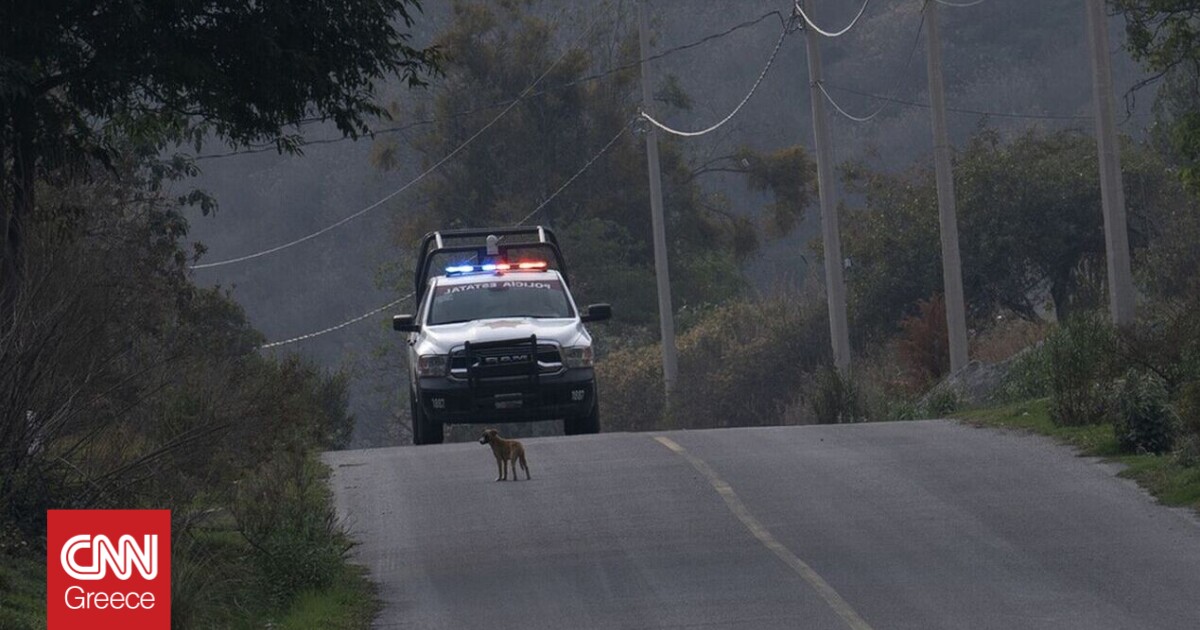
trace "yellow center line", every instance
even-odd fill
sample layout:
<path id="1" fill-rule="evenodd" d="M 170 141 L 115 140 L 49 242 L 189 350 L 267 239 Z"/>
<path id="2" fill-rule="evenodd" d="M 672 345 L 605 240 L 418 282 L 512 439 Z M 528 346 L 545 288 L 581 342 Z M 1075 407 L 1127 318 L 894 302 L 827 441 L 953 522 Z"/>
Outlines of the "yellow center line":
<path id="1" fill-rule="evenodd" d="M 848 602 L 811 567 L 775 538 L 748 509 L 728 483 L 721 479 L 707 463 L 689 452 L 670 438 L 660 436 L 655 438 L 660 443 L 682 457 L 707 479 L 724 501 L 729 509 L 749 531 L 749 532 L 808 583 L 851 630 L 872 630 L 870 625 L 853 609 Z"/>

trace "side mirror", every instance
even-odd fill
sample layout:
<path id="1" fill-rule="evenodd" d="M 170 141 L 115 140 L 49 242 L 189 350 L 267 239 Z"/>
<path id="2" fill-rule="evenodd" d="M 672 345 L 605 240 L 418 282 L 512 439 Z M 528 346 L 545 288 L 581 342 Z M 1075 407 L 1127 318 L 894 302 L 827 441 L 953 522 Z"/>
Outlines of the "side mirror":
<path id="1" fill-rule="evenodd" d="M 392 322 L 393 330 L 400 332 L 418 332 L 420 329 L 420 325 L 415 323 L 415 316 L 408 314 L 394 316 Z"/>
<path id="2" fill-rule="evenodd" d="M 582 322 L 598 322 L 611 319 L 612 315 L 611 305 L 604 303 L 590 305 L 586 308 L 586 312 L 581 317 Z"/>

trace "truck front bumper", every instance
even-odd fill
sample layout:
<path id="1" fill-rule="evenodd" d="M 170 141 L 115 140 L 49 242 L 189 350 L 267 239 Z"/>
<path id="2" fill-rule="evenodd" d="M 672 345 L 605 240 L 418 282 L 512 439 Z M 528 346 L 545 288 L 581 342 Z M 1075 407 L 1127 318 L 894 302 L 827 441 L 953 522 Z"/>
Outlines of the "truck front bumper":
<path id="1" fill-rule="evenodd" d="M 468 381 L 442 377 L 418 379 L 416 394 L 426 416 L 437 421 L 457 424 L 554 420 L 584 416 L 591 412 L 596 403 L 595 373 L 593 368 L 568 369 L 557 375 L 539 377 L 535 387 L 525 379 L 479 381 L 473 387 Z"/>

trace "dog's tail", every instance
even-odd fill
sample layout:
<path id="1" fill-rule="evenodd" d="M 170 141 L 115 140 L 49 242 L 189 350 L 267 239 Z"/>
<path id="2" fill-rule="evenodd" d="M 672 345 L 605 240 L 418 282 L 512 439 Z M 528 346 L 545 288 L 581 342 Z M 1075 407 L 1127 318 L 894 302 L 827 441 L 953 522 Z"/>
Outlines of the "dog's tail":
<path id="1" fill-rule="evenodd" d="M 523 451 L 518 455 L 519 464 L 526 474 L 527 480 L 531 478 L 527 464 L 525 455 Z M 514 475 L 515 477 L 515 470 Z"/>

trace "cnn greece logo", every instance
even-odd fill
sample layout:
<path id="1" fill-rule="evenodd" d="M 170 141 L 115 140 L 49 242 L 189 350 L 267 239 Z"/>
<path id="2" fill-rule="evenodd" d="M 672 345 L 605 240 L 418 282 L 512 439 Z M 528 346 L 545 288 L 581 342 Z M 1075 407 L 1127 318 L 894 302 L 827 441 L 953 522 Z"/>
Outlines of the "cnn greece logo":
<path id="1" fill-rule="evenodd" d="M 117 545 L 113 544 L 107 536 L 82 534 L 70 538 L 62 547 L 60 559 L 64 571 L 72 578 L 85 581 L 101 580 L 105 578 L 109 566 L 119 580 L 129 580 L 135 567 L 145 580 L 155 580 L 158 572 L 158 535 L 144 535 L 142 546 L 138 546 L 133 536 L 127 535 L 120 536 Z M 92 562 L 88 565 L 80 565 L 76 559 L 76 554 L 82 550 L 91 550 Z"/>
<path id="2" fill-rule="evenodd" d="M 50 510 L 47 522 L 47 630 L 62 628 L 108 628 L 157 630 L 170 627 L 170 512 L 166 510 Z"/>

